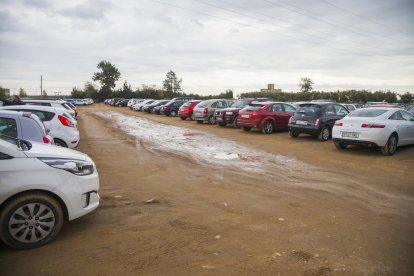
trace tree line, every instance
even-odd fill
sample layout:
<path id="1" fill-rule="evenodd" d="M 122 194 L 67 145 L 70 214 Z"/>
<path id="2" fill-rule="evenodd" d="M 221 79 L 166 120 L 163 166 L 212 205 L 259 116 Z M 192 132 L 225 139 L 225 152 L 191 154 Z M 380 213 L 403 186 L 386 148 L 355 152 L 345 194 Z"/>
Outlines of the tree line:
<path id="1" fill-rule="evenodd" d="M 186 96 L 202 100 L 216 98 L 234 99 L 234 95 L 231 89 L 217 95 L 210 94 L 206 96 L 190 93 L 184 93 L 181 88 L 182 79 L 177 76 L 175 72 L 171 70 L 167 73 L 161 90 L 153 86 L 143 85 L 140 89 L 133 90 L 126 80 L 120 89 L 115 90 L 116 82 L 120 79 L 121 74 L 117 68 L 108 61 L 102 61 L 97 64 L 98 72 L 93 73 L 92 80 L 100 83 L 101 87 L 98 89 L 90 82 L 86 83 L 83 89 L 73 88 L 71 94 L 72 98 L 91 98 L 95 100 L 102 101 L 109 98 L 145 98 L 160 99 Z M 291 102 L 316 100 L 320 99 L 333 100 L 343 103 L 360 103 L 385 101 L 391 103 L 401 102 L 404 103 L 414 103 L 414 93 L 408 92 L 400 96 L 396 92 L 388 91 L 377 91 L 373 92 L 366 90 L 350 90 L 330 92 L 318 91 L 313 91 L 313 81 L 309 78 L 302 78 L 299 84 L 300 92 L 249 92 L 241 93 L 237 98 L 254 98 L 263 97 L 270 98 L 276 101 Z"/>

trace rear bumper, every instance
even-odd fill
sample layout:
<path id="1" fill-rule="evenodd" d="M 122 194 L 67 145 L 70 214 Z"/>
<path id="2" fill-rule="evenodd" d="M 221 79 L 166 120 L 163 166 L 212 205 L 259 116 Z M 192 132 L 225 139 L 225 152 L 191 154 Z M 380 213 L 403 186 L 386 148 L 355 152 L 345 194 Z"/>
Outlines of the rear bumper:
<path id="1" fill-rule="evenodd" d="M 296 133 L 302 134 L 319 135 L 319 134 L 321 130 L 319 126 L 301 126 L 294 124 L 289 124 L 288 126 L 288 130 L 291 131 L 298 132 Z"/>
<path id="2" fill-rule="evenodd" d="M 246 126 L 250 127 L 261 128 L 260 121 L 256 120 L 250 120 L 240 119 L 241 118 L 237 119 L 237 124 L 240 126 Z"/>
<path id="3" fill-rule="evenodd" d="M 186 118 L 191 117 L 191 113 L 189 112 L 187 112 L 179 111 L 178 114 L 179 117 Z"/>
<path id="4" fill-rule="evenodd" d="M 356 140 L 352 139 L 351 139 L 333 138 L 333 141 L 336 142 L 347 145 L 365 146 L 366 147 L 377 147 L 379 146 L 375 143 L 371 141 Z"/>

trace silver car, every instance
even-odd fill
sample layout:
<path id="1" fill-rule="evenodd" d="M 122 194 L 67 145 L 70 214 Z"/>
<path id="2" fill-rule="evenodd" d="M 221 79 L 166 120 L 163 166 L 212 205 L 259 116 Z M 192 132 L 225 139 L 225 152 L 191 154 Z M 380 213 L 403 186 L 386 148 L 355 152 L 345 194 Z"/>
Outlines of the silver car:
<path id="1" fill-rule="evenodd" d="M 201 102 L 194 107 L 193 113 L 196 121 L 201 124 L 205 121 L 206 121 L 210 124 L 215 124 L 215 118 L 214 114 L 217 109 L 221 109 L 229 107 L 233 102 L 232 100 L 220 99 L 212 99 L 210 100 L 206 100 Z"/>

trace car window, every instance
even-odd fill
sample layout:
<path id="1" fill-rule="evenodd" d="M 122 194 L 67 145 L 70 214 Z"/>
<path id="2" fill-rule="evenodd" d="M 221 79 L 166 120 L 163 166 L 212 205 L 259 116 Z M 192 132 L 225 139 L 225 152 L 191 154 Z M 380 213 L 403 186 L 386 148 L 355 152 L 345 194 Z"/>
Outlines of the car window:
<path id="1" fill-rule="evenodd" d="M 285 113 L 286 112 L 294 112 L 297 110 L 295 108 L 287 104 L 282 105 L 284 106 Z"/>
<path id="2" fill-rule="evenodd" d="M 321 106 L 316 104 L 301 104 L 298 109 L 297 112 L 301 113 L 312 114 L 316 114 L 320 110 Z"/>
<path id="3" fill-rule="evenodd" d="M 0 118 L 0 134 L 15 138 L 17 137 L 17 125 L 15 120 L 11 118 Z"/>
<path id="4" fill-rule="evenodd" d="M 46 121 L 50 121 L 54 116 L 54 113 L 46 111 L 32 110 L 20 110 L 23 111 L 28 111 L 38 116 L 42 122 Z"/>
<path id="5" fill-rule="evenodd" d="M 335 105 L 334 107 L 337 115 L 347 115 L 349 113 L 345 107 L 339 105 Z"/>
<path id="6" fill-rule="evenodd" d="M 283 108 L 281 104 L 273 104 L 275 105 L 271 105 L 267 110 L 271 112 L 283 112 Z"/>
<path id="7" fill-rule="evenodd" d="M 391 120 L 405 120 L 402 116 L 400 111 L 398 111 L 394 113 L 388 118 Z"/>
<path id="8" fill-rule="evenodd" d="M 325 114 L 326 116 L 330 116 L 335 115 L 335 111 L 333 106 L 332 105 L 328 105 L 325 110 Z"/>
<path id="9" fill-rule="evenodd" d="M 346 108 L 350 111 L 354 111 L 355 109 L 355 107 L 351 105 L 345 105 Z"/>
<path id="10" fill-rule="evenodd" d="M 412 115 L 408 112 L 404 111 L 399 111 L 401 112 L 401 116 L 405 119 L 403 120 L 412 121 L 414 120 L 414 116 Z"/>
<path id="11" fill-rule="evenodd" d="M 213 108 L 217 108 L 218 106 L 218 102 L 213 102 L 215 103 L 212 103 L 211 107 Z"/>

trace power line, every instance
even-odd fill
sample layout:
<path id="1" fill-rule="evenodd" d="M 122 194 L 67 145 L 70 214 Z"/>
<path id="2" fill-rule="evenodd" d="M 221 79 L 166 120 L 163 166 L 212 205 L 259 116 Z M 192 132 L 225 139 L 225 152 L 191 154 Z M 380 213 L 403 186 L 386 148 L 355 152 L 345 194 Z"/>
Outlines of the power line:
<path id="1" fill-rule="evenodd" d="M 321 2 L 336 8 L 347 13 L 371 23 L 375 24 L 379 26 L 387 28 L 390 30 L 398 32 L 402 34 L 412 36 L 412 34 L 410 34 L 392 27 L 384 24 L 380 22 L 375 21 L 369 18 L 358 14 L 353 12 L 353 11 L 343 7 L 341 7 L 326 0 L 320 0 Z"/>
<path id="2" fill-rule="evenodd" d="M 202 12 L 189 8 L 176 5 L 157 0 L 151 0 L 154 2 L 164 5 L 187 11 L 194 13 L 203 15 L 224 21 L 232 22 L 233 23 L 246 27 L 257 29 L 264 31 L 269 32 L 273 34 L 286 36 L 294 39 L 303 41 L 316 45 L 317 45 L 321 42 L 317 42 L 301 38 L 296 37 L 289 34 L 283 33 L 282 34 L 274 31 L 262 28 L 260 28 L 247 24 L 234 20 L 217 16 Z M 365 52 L 363 49 L 358 49 L 362 51 L 359 51 L 354 49 L 351 51 L 342 48 L 338 48 L 337 45 L 330 45 L 331 50 L 333 48 L 343 52 L 350 53 L 350 52 L 355 54 L 367 56 L 377 56 L 373 54 Z M 391 56 L 386 54 L 382 54 L 381 56 L 389 57 L 393 57 Z M 200 2 L 202 2 L 199 0 L 194 0 Z M 294 31 L 292 32 L 296 32 L 298 31 Z M 346 47 L 348 46 L 344 46 L 342 47 Z M 372 49 L 369 50 L 372 51 Z"/>

